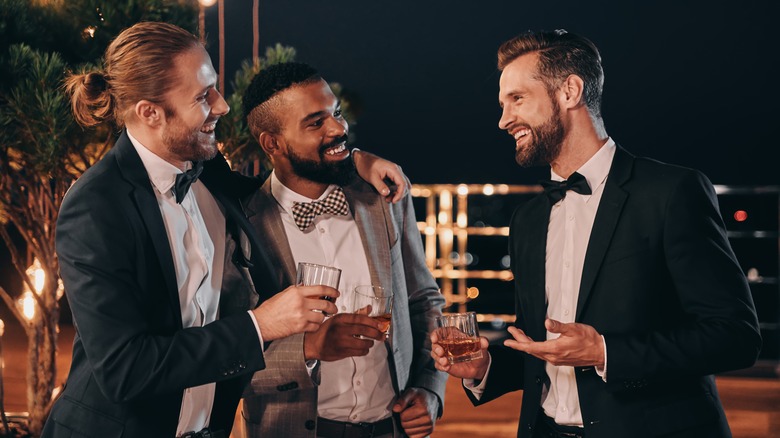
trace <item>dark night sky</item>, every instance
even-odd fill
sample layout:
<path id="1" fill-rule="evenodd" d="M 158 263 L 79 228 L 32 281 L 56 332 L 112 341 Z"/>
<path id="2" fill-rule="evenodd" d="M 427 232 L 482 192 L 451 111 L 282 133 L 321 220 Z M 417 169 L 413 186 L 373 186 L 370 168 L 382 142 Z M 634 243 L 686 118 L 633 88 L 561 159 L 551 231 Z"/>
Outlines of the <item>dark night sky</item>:
<path id="1" fill-rule="evenodd" d="M 778 92 L 770 76 L 769 60 L 777 55 L 776 8 L 771 1 L 711 2 L 672 1 L 635 3 L 628 1 L 475 1 L 401 0 L 390 2 L 359 0 L 308 1 L 266 0 L 260 2 L 260 50 L 277 42 L 297 48 L 297 60 L 315 65 L 327 80 L 338 82 L 359 97 L 363 109 L 354 128 L 358 146 L 399 162 L 414 183 L 500 183 L 519 184 L 535 182 L 544 171 L 520 169 L 513 160 L 513 141 L 496 127 L 499 115 L 495 53 L 499 43 L 525 30 L 562 28 L 590 37 L 600 48 L 606 75 L 603 112 L 608 133 L 631 152 L 703 170 L 715 184 L 779 184 L 773 161 L 766 158 L 778 144 L 769 135 L 778 115 Z M 226 78 L 230 80 L 240 61 L 251 56 L 252 0 L 225 1 Z M 214 64 L 218 65 L 216 5 L 207 11 L 207 27 Z"/>

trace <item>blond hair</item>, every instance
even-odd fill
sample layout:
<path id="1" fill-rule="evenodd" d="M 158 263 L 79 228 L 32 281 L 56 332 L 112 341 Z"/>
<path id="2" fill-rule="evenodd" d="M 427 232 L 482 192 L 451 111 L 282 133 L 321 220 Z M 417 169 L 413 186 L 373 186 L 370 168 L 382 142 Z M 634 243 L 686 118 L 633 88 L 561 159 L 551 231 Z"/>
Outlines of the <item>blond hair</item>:
<path id="1" fill-rule="evenodd" d="M 120 128 L 124 126 L 126 112 L 140 100 L 146 100 L 167 107 L 164 96 L 175 86 L 174 73 L 174 61 L 176 57 L 194 48 L 202 46 L 197 37 L 175 25 L 159 22 L 141 22 L 121 32 L 111 43 L 104 54 L 103 69 L 98 69 L 70 74 L 65 83 L 65 88 L 71 97 L 71 105 L 74 117 L 79 124 L 85 127 L 90 127 L 105 122 L 111 123 Z"/>

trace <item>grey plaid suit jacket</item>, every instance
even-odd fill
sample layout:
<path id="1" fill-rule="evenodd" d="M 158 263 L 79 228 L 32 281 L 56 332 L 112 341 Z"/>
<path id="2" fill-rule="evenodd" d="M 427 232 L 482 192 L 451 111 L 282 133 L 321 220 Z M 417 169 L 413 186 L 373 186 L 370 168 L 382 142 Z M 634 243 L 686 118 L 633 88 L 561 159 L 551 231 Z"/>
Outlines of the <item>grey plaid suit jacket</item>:
<path id="1" fill-rule="evenodd" d="M 445 302 L 432 275 L 425 264 L 421 237 L 416 222 L 411 197 L 408 193 L 400 203 L 389 204 L 370 186 L 357 177 L 355 182 L 343 188 L 359 230 L 368 260 L 372 282 L 394 291 L 394 306 L 391 337 L 387 343 L 389 363 L 394 386 L 397 394 L 410 387 L 425 388 L 437 397 L 430 397 L 433 405 L 428 410 L 438 409 L 438 417 L 442 412 L 447 375 L 435 369 L 430 353 L 429 333 L 433 330 L 435 317 L 440 315 Z M 290 436 L 295 437 L 315 437 L 317 412 L 317 385 L 307 371 L 303 354 L 303 335 L 299 334 L 273 342 L 265 352 L 266 369 L 253 375 L 251 383 L 245 394 L 243 414 L 248 437 Z M 279 276 L 279 282 L 284 288 L 294 281 L 296 269 L 276 201 L 270 194 L 270 178 L 247 202 L 247 212 L 249 219 L 266 248 Z"/>

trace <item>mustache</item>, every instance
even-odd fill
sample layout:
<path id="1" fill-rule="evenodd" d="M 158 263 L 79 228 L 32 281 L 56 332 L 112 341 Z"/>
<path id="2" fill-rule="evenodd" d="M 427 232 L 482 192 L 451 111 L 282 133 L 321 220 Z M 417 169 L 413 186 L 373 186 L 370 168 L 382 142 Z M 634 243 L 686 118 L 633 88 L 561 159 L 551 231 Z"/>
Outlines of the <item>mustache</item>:
<path id="1" fill-rule="evenodd" d="M 322 154 L 328 149 L 338 145 L 338 144 L 342 143 L 346 143 L 348 139 L 348 135 L 345 133 L 344 135 L 339 137 L 328 143 L 322 145 L 319 149 L 319 153 Z"/>

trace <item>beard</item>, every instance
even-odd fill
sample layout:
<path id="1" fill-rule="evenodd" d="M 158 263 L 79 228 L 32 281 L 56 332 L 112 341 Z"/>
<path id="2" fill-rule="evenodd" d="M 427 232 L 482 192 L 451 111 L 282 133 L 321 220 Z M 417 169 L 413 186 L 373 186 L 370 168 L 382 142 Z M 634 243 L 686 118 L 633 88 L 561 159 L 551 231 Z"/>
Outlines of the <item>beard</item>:
<path id="1" fill-rule="evenodd" d="M 330 162 L 325 159 L 325 150 L 347 141 L 347 136 L 346 135 L 321 146 L 318 151 L 319 155 L 319 160 L 312 160 L 304 158 L 298 155 L 290 148 L 287 149 L 287 157 L 294 172 L 298 176 L 316 182 L 326 184 L 334 184 L 340 186 L 345 186 L 352 182 L 357 174 L 353 161 L 350 156 L 342 160 L 334 162 Z"/>
<path id="2" fill-rule="evenodd" d="M 531 130 L 532 140 L 530 144 L 516 151 L 515 159 L 520 166 L 525 167 L 548 165 L 559 155 L 565 134 L 565 131 L 561 120 L 559 104 L 553 99 L 553 114 L 543 123 L 535 127 L 529 127 Z"/>
<path id="3" fill-rule="evenodd" d="M 202 161 L 209 160 L 215 157 L 217 153 L 216 140 L 212 136 L 201 133 L 199 129 L 188 129 L 181 120 L 180 121 L 172 110 L 169 114 L 169 123 L 166 127 L 162 135 L 163 142 L 170 152 L 183 161 Z"/>

